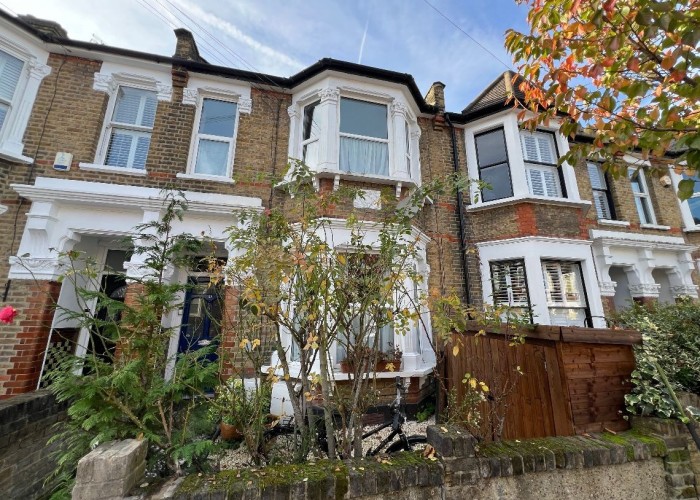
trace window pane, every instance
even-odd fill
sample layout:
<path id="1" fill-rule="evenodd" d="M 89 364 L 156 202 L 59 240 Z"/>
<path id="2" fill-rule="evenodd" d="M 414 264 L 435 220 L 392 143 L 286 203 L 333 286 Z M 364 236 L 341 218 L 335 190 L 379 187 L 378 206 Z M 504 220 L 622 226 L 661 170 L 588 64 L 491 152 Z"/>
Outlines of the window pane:
<path id="1" fill-rule="evenodd" d="M 538 196 L 553 197 L 561 197 L 561 192 L 559 186 L 559 180 L 558 173 L 553 167 L 544 167 L 540 168 L 527 168 L 527 177 L 530 194 Z"/>
<path id="2" fill-rule="evenodd" d="M 319 141 L 317 140 L 303 145 L 302 160 L 307 166 L 314 167 L 318 165 L 318 157 Z"/>
<path id="3" fill-rule="evenodd" d="M 635 194 L 641 193 L 645 193 L 643 184 L 641 179 L 643 175 L 643 171 L 632 168 L 628 169 L 628 175 L 630 179 L 632 189 Z"/>
<path id="4" fill-rule="evenodd" d="M 225 137 L 233 137 L 234 132 L 237 104 L 232 102 L 228 102 L 211 99 L 204 99 L 201 115 L 199 129 L 199 133 L 204 134 Z"/>
<path id="5" fill-rule="evenodd" d="M 607 197 L 605 191 L 594 191 L 593 194 L 596 211 L 598 219 L 608 220 L 612 219 L 611 210 L 610 212 L 609 202 Z"/>
<path id="6" fill-rule="evenodd" d="M 642 224 L 650 224 L 653 222 L 652 220 L 647 198 L 635 197 L 635 202 L 639 217 Z"/>
<path id="7" fill-rule="evenodd" d="M 696 197 L 688 200 L 688 205 L 690 209 L 695 224 L 700 224 L 700 197 Z"/>
<path id="8" fill-rule="evenodd" d="M 316 108 L 321 101 L 317 101 L 313 103 L 308 105 L 304 109 L 303 138 L 303 140 L 307 140 L 313 137 L 319 137 L 320 131 L 316 113 L 315 112 Z"/>
<path id="9" fill-rule="evenodd" d="M 8 102 L 12 100 L 19 79 L 24 65 L 23 61 L 6 53 L 7 52 L 0 51 L 0 98 Z"/>
<path id="10" fill-rule="evenodd" d="M 490 185 L 492 189 L 484 188 L 482 191 L 482 201 L 490 201 L 513 196 L 508 163 L 503 164 L 497 165 L 481 170 L 481 180 Z"/>
<path id="11" fill-rule="evenodd" d="M 132 131 L 115 128 L 112 132 L 105 161 L 106 165 L 128 168 L 144 169 L 150 144 L 150 133 Z"/>
<path id="12" fill-rule="evenodd" d="M 385 176 L 389 175 L 388 147 L 387 143 L 344 137 L 340 137 L 340 170 L 347 172 L 363 174 L 383 175 Z"/>
<path id="13" fill-rule="evenodd" d="M 478 163 L 479 167 L 483 167 L 499 163 L 507 162 L 507 154 L 504 133 L 503 129 L 499 129 L 475 136 Z"/>
<path id="14" fill-rule="evenodd" d="M 524 260 L 515 260 L 517 261 L 496 262 L 491 264 L 493 287 L 493 296 L 494 304 L 503 304 L 513 306 L 520 306 L 529 307 L 527 284 L 525 274 Z"/>
<path id="15" fill-rule="evenodd" d="M 4 104 L 0 104 L 0 129 L 1 129 L 7 114 L 7 112 L 9 108 L 8 106 Z"/>
<path id="16" fill-rule="evenodd" d="M 605 176 L 600 165 L 595 163 L 589 162 L 587 164 L 588 174 L 590 179 L 591 185 L 593 189 L 607 189 L 607 185 L 605 180 Z"/>
<path id="17" fill-rule="evenodd" d="M 157 103 L 156 92 L 126 87 L 120 87 L 118 91 L 117 100 L 113 115 L 113 121 L 119 123 L 148 127 L 153 127 Z"/>
<path id="18" fill-rule="evenodd" d="M 227 163 L 230 144 L 231 143 L 201 139 L 200 138 L 195 169 L 195 173 L 211 175 L 223 176 L 227 174 Z"/>
<path id="19" fill-rule="evenodd" d="M 388 139 L 387 116 L 387 108 L 385 105 L 373 103 L 346 98 L 341 98 L 340 109 L 340 132 L 345 133 L 373 137 L 383 139 Z"/>
<path id="20" fill-rule="evenodd" d="M 556 153 L 553 134 L 545 132 L 537 132 L 521 131 L 521 142 L 525 161 L 529 161 L 543 163 L 556 164 Z"/>

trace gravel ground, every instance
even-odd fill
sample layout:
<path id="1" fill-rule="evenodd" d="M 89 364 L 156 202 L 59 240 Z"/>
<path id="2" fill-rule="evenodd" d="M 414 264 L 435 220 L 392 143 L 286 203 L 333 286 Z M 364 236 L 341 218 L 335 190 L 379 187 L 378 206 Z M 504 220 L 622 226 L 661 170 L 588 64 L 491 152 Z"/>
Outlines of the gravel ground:
<path id="1" fill-rule="evenodd" d="M 220 466 L 222 470 L 235 470 L 245 468 L 254 467 L 243 443 L 236 449 L 230 449 L 225 451 L 220 458 Z M 404 431 L 408 436 L 416 434 L 421 435 L 425 435 L 427 426 L 434 424 L 434 416 L 424 422 L 420 423 L 413 421 L 408 421 L 403 424 Z M 382 439 L 388 436 L 392 429 L 388 428 L 364 440 L 363 445 L 365 453 L 370 447 L 374 447 L 380 443 Z M 367 431 L 377 426 L 368 426 L 363 430 Z"/>

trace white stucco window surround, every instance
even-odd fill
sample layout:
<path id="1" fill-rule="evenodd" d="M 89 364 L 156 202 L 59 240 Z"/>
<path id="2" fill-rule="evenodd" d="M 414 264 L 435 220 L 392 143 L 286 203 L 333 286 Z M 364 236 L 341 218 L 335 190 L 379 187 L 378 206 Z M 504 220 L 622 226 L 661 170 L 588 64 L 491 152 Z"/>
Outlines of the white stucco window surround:
<path id="1" fill-rule="evenodd" d="M 21 196 L 32 201 L 17 255 L 10 257 L 11 265 L 9 275 L 10 279 L 25 279 L 56 280 L 64 271 L 58 254 L 71 250 L 85 236 L 117 237 L 132 234 L 135 226 L 142 223 L 157 220 L 163 207 L 163 193 L 160 189 L 83 181 L 38 177 L 33 185 L 14 184 L 10 186 Z M 236 220 L 235 213 L 242 209 L 262 209 L 262 201 L 258 198 L 184 191 L 188 206 L 184 221 L 175 225 L 175 232 L 182 233 L 200 234 L 203 230 L 210 230 L 215 237 L 224 238 L 226 231 Z M 127 268 L 127 273 L 138 273 L 141 267 L 137 261 Z"/>
<path id="2" fill-rule="evenodd" d="M 18 31 L 13 27 L 8 27 L 0 36 L 0 158 L 21 163 L 30 163 L 34 160 L 24 155 L 24 147 L 23 138 L 40 84 L 45 77 L 51 73 L 52 68 L 47 65 L 48 52 L 37 45 L 35 40 Z"/>
<path id="3" fill-rule="evenodd" d="M 698 248 L 687 244 L 682 237 L 662 236 L 601 230 L 594 229 L 590 231 L 601 291 L 604 296 L 616 297 L 615 305 L 623 305 L 627 299 L 642 297 L 661 298 L 672 298 L 684 296 L 698 297 L 697 287 L 692 280 L 692 273 L 696 265 L 690 254 Z M 612 275 L 617 276 L 617 280 L 613 279 Z"/>
<path id="4" fill-rule="evenodd" d="M 481 265 L 481 273 L 484 301 L 493 305 L 494 288 L 491 275 L 491 263 L 506 261 L 524 261 L 529 301 L 533 315 L 533 322 L 540 324 L 561 324 L 561 319 L 554 316 L 559 305 L 550 303 L 546 282 L 551 282 L 552 276 L 548 278 L 545 273 L 561 278 L 564 274 L 574 272 L 567 268 L 575 269 L 576 278 L 582 286 L 583 290 L 569 290 L 571 294 L 583 293 L 593 327 L 602 328 L 606 327 L 590 241 L 533 236 L 486 242 L 477 244 Z M 577 297 L 580 304 L 583 297 Z"/>
<path id="5" fill-rule="evenodd" d="M 188 83 L 188 87 L 184 89 L 182 103 L 196 106 L 196 111 L 186 172 L 176 174 L 181 178 L 190 178 L 232 183 L 234 182 L 232 178 L 240 114 L 250 114 L 252 110 L 252 101 L 250 95 L 250 86 L 231 82 L 206 80 L 194 75 Z"/>
<path id="6" fill-rule="evenodd" d="M 126 175 L 146 176 L 145 168 L 151 141 L 156 116 L 158 101 L 171 101 L 172 91 L 169 73 L 148 68 L 133 67 L 105 62 L 100 72 L 94 75 L 93 89 L 107 94 L 109 99 L 94 162 L 90 163 L 79 163 L 79 168 L 84 170 L 113 171 Z"/>
<path id="7" fill-rule="evenodd" d="M 576 206 L 586 209 L 592 205 L 589 201 L 581 200 L 573 167 L 567 163 L 557 166 L 557 159 L 569 151 L 568 141 L 559 132 L 555 122 L 549 127 L 540 127 L 535 133 L 521 129 L 516 111 L 507 110 L 469 123 L 465 128 L 465 134 L 468 176 L 472 179 L 480 179 L 491 185 L 493 189 L 485 189 L 481 193 L 476 184 L 471 186 L 470 199 L 475 201 L 468 209 L 473 210 L 528 200 L 535 202 Z"/>
<path id="8" fill-rule="evenodd" d="M 398 194 L 402 186 L 411 187 L 421 185 L 419 149 L 420 130 L 417 123 L 418 107 L 406 87 L 354 76 L 330 72 L 317 81 L 295 88 L 292 103 L 288 110 L 290 121 L 290 137 L 288 155 L 291 161 L 302 161 L 320 177 L 334 178 L 336 187 L 341 179 L 395 185 Z"/>

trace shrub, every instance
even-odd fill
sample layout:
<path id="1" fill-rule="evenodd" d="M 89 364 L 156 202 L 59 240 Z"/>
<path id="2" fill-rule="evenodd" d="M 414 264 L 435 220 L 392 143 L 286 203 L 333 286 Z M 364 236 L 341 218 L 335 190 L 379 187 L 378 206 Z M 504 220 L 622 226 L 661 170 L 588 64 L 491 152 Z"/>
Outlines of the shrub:
<path id="1" fill-rule="evenodd" d="M 636 304 L 618 315 L 615 319 L 615 324 L 640 331 L 643 336 L 643 344 L 635 347 L 636 367 L 632 374 L 633 389 L 626 399 L 628 411 L 634 414 L 659 416 L 669 418 L 677 415 L 671 394 L 661 381 L 654 363 L 658 363 L 662 370 L 666 373 L 674 391 L 683 391 L 700 394 L 700 323 L 700 305 L 690 300 L 684 300 L 671 305 L 658 304 L 646 307 Z"/>

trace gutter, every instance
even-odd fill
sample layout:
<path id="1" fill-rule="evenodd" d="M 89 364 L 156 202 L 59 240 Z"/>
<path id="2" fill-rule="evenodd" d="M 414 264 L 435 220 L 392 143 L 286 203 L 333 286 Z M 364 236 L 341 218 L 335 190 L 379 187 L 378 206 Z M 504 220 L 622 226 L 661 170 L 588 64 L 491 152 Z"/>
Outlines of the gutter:
<path id="1" fill-rule="evenodd" d="M 464 291 L 467 304 L 471 304 L 471 300 L 469 284 L 470 280 L 466 248 L 466 237 L 463 198 L 463 194 L 461 190 L 458 186 L 456 192 L 458 208 L 458 221 L 460 249 L 463 272 Z M 445 114 L 446 122 L 450 128 L 451 132 L 452 154 L 454 173 L 458 174 L 460 173 L 458 149 L 457 148 L 456 131 L 449 114 Z"/>

